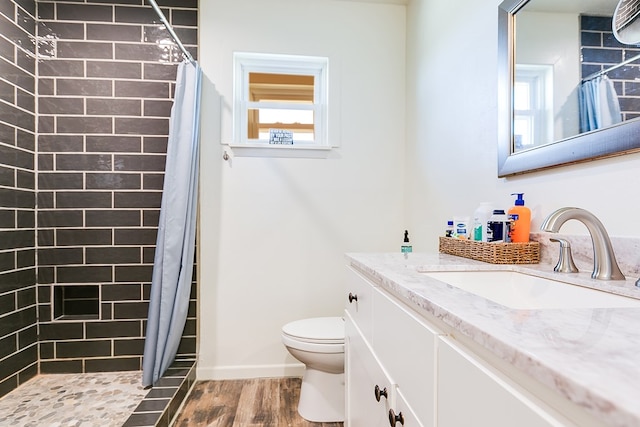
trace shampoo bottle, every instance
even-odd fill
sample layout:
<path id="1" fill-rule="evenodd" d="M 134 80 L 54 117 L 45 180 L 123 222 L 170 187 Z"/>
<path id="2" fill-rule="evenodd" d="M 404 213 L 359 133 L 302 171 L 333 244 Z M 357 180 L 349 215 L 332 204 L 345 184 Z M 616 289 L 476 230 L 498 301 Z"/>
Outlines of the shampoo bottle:
<path id="1" fill-rule="evenodd" d="M 511 229 L 510 233 L 512 242 L 517 243 L 524 243 L 529 242 L 531 212 L 528 207 L 524 206 L 523 193 L 512 193 L 512 195 L 516 195 L 515 206 L 514 206 L 508 210 L 508 214 L 511 221 Z"/>
<path id="2" fill-rule="evenodd" d="M 409 240 L 408 234 L 408 230 L 405 230 L 404 233 L 404 238 L 403 243 L 401 247 L 401 252 L 404 253 L 408 253 L 412 252 L 412 247 Z"/>

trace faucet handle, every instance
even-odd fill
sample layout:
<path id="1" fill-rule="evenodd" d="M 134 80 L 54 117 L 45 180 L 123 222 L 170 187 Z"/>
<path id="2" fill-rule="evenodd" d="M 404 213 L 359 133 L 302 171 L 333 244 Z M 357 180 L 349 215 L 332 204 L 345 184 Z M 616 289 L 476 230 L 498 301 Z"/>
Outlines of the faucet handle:
<path id="1" fill-rule="evenodd" d="M 567 273 L 577 273 L 578 270 L 574 263 L 571 251 L 571 246 L 569 241 L 562 239 L 551 238 L 550 241 L 554 242 L 558 242 L 560 245 L 560 250 L 558 262 L 554 268 L 554 271 L 558 272 Z"/>

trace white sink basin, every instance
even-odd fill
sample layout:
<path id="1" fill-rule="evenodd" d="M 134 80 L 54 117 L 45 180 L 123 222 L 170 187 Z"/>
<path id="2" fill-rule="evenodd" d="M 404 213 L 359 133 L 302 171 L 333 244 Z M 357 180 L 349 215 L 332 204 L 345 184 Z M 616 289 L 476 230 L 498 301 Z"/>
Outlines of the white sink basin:
<path id="1" fill-rule="evenodd" d="M 640 299 L 636 299 L 548 279 L 511 271 L 441 271 L 437 272 L 424 272 L 425 275 L 508 307 L 516 309 L 588 308 L 633 307 L 640 307 Z"/>

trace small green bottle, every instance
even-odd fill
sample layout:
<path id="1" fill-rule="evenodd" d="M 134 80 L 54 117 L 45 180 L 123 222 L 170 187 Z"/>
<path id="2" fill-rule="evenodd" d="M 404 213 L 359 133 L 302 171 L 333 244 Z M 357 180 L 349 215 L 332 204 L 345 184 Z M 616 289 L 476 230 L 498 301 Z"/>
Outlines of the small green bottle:
<path id="1" fill-rule="evenodd" d="M 401 247 L 401 252 L 404 253 L 411 253 L 412 251 L 412 247 L 410 243 L 408 234 L 408 230 L 405 230 L 404 233 L 404 239 L 403 244 Z"/>

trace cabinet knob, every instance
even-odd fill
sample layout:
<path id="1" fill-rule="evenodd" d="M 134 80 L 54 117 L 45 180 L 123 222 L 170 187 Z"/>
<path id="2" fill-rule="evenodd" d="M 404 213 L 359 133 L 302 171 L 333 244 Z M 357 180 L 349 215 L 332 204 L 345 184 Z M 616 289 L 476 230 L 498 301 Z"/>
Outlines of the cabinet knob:
<path id="1" fill-rule="evenodd" d="M 382 389 L 377 385 L 375 385 L 375 389 L 374 390 L 376 401 L 380 402 L 381 397 L 384 397 L 388 399 L 388 396 L 386 387 Z"/>
<path id="2" fill-rule="evenodd" d="M 401 425 L 404 425 L 404 418 L 402 412 L 400 412 L 396 415 L 393 409 L 389 409 L 389 422 L 391 427 L 395 427 L 397 422 L 400 422 Z"/>
<path id="3" fill-rule="evenodd" d="M 357 301 L 358 300 L 357 295 L 350 292 L 348 296 L 349 302 L 349 303 L 353 303 L 353 301 Z"/>

